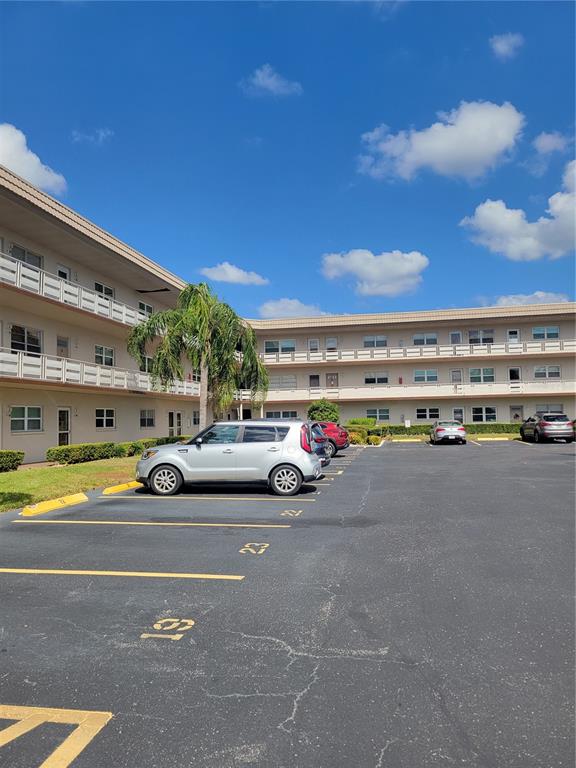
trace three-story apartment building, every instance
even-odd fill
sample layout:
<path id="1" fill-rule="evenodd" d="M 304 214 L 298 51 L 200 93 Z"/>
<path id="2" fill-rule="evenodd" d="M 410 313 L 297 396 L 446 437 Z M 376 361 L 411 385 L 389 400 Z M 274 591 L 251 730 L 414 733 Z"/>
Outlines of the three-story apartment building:
<path id="1" fill-rule="evenodd" d="M 185 282 L 4 168 L 0 168 L 0 447 L 25 450 L 25 461 L 43 461 L 47 447 L 60 444 L 100 441 L 122 441 L 151 436 L 190 434 L 198 429 L 199 378 L 190 370 L 183 381 L 175 382 L 170 392 L 157 391 L 146 368 L 141 370 L 125 348 L 130 329 L 153 311 L 173 306 Z"/>
<path id="2" fill-rule="evenodd" d="M 275 320 L 250 320 L 259 338 L 260 353 L 270 373 L 270 389 L 262 413 L 269 417 L 305 417 L 309 402 L 324 397 L 340 404 L 342 422 L 354 417 L 372 417 L 393 424 L 431 422 L 438 418 L 453 418 L 465 422 L 517 422 L 539 410 L 565 411 L 574 416 L 576 334 L 574 326 L 575 304 L 559 304 L 461 309 L 387 314 L 341 315 Z M 241 402 L 238 409 L 244 414 L 246 409 Z"/>

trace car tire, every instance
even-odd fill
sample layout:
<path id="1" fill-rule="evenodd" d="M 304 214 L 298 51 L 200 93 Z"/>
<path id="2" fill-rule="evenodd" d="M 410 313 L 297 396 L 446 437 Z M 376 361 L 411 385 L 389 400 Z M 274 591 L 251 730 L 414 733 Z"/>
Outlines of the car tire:
<path id="1" fill-rule="evenodd" d="M 535 430 L 533 434 L 533 442 L 535 443 L 539 443 L 544 441 L 541 438 L 541 436 L 537 429 Z"/>
<path id="2" fill-rule="evenodd" d="M 431 435 L 429 441 L 431 445 L 436 445 L 436 442 L 432 436 Z"/>
<path id="3" fill-rule="evenodd" d="M 461 440 L 461 444 L 464 445 L 468 444 L 467 443 L 467 440 L 463 439 L 465 440 Z"/>
<path id="4" fill-rule="evenodd" d="M 333 441 L 329 440 L 328 440 L 325 447 L 325 452 L 328 459 L 332 459 L 337 453 L 338 451 L 337 447 Z"/>
<path id="5" fill-rule="evenodd" d="M 149 487 L 154 494 L 161 496 L 168 496 L 176 494 L 183 484 L 183 479 L 179 470 L 172 466 L 168 465 L 160 465 L 154 469 L 150 476 Z"/>
<path id="6" fill-rule="evenodd" d="M 527 438 L 525 432 L 522 430 L 520 430 L 520 437 L 523 442 L 527 442 Z"/>
<path id="7" fill-rule="evenodd" d="M 291 496 L 296 494 L 300 490 L 303 480 L 302 475 L 298 469 L 290 465 L 280 465 L 274 469 L 270 475 L 269 481 L 271 490 L 275 495 L 284 496 Z"/>

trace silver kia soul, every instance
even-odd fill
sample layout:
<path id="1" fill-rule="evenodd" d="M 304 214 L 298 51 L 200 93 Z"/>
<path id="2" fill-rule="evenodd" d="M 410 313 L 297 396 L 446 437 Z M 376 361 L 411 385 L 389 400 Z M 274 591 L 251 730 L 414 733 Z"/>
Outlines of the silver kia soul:
<path id="1" fill-rule="evenodd" d="M 261 420 L 216 422 L 193 438 L 183 442 L 155 447 L 145 450 L 137 465 L 136 478 L 151 489 L 155 494 L 167 496 L 176 493 L 185 482 L 265 482 L 276 495 L 288 496 L 297 494 L 303 482 L 317 479 L 322 473 L 320 460 L 315 452 L 309 425 L 303 421 Z"/>

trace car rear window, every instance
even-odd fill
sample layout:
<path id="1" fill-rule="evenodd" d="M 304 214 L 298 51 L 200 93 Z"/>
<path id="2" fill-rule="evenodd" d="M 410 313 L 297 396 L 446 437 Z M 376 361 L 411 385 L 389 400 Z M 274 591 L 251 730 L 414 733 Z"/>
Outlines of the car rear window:
<path id="1" fill-rule="evenodd" d="M 277 427 L 276 429 L 278 437 L 278 441 L 283 441 L 289 431 L 289 427 Z"/>
<path id="2" fill-rule="evenodd" d="M 441 421 L 437 423 L 439 424 L 437 425 L 442 426 L 459 427 L 463 425 L 459 422 L 455 421 Z"/>
<path id="3" fill-rule="evenodd" d="M 568 422 L 569 420 L 567 416 L 562 414 L 543 414 L 542 417 L 543 420 L 549 422 Z"/>

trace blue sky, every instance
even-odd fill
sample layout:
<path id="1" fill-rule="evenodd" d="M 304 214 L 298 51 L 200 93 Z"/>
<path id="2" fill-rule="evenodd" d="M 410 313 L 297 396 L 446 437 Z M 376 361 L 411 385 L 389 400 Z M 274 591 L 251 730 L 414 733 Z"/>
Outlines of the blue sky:
<path id="1" fill-rule="evenodd" d="M 206 280 L 244 316 L 398 311 L 570 298 L 574 295 L 574 45 L 574 4 L 566 2 L 371 2 L 1 3 L 0 161 L 188 281 Z"/>

